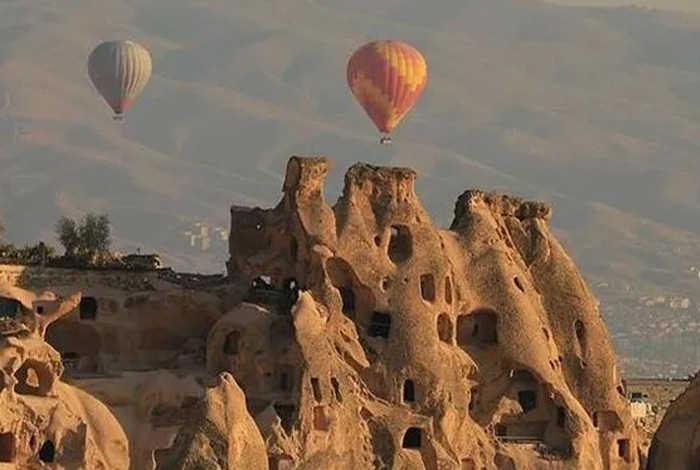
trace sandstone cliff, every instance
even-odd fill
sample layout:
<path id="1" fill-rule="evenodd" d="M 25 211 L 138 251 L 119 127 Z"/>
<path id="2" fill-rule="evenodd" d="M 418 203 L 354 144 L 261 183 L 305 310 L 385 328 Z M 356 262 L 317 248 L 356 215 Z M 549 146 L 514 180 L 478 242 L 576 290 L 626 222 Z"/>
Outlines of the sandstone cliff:
<path id="1" fill-rule="evenodd" d="M 700 418 L 700 373 L 692 381 L 688 387 L 669 407 L 651 443 L 646 470 L 690 470 L 700 468 Z"/>
<path id="2" fill-rule="evenodd" d="M 265 444 L 253 420 L 247 412 L 245 396 L 232 377 L 224 372 L 208 387 L 203 401 L 199 404 L 198 411 L 188 421 L 184 422 L 171 448 L 156 454 L 157 469 L 168 470 L 225 470 L 229 469 L 268 470 Z"/>
<path id="3" fill-rule="evenodd" d="M 37 469 L 47 468 L 125 470 L 129 468 L 128 443 L 123 429 L 104 404 L 85 392 L 60 381 L 63 370 L 59 354 L 45 342 L 38 332 L 22 322 L 1 321 L 0 326 L 0 468 Z"/>
<path id="4" fill-rule="evenodd" d="M 204 341 L 209 330 L 222 313 L 222 298 L 211 287 L 179 286 L 157 272 L 97 271 L 31 267 L 5 266 L 0 271 L 0 314 L 12 307 L 12 302 L 18 302 L 24 310 L 33 311 L 40 320 L 55 315 L 59 299 L 77 290 L 83 292 L 78 306 L 62 316 L 61 321 L 52 321 L 45 329 L 46 340 L 61 354 L 68 377 L 76 378 L 117 374 L 124 370 L 150 371 L 160 369 L 196 367 L 203 365 L 205 346 Z"/>
<path id="5" fill-rule="evenodd" d="M 88 445 L 106 469 L 155 470 L 357 470 L 638 470 L 641 450 L 609 338 L 593 298 L 574 265 L 547 228 L 552 209 L 543 204 L 471 189 L 459 197 L 450 229 L 436 229 L 414 192 L 415 171 L 357 164 L 347 172 L 342 196 L 332 208 L 323 199 L 323 184 L 329 164 L 326 158 L 292 158 L 289 162 L 281 202 L 273 209 L 232 207 L 227 284 L 216 288 L 176 285 L 154 273 L 60 273 L 56 270 L 0 272 L 0 313 L 15 301 L 36 330 L 58 349 L 72 383 L 106 403 L 121 425 L 85 423 L 91 437 L 77 442 L 56 438 L 55 449 L 75 469 L 101 468 L 79 457 Z M 9 425 L 0 412 L 0 432 L 14 433 L 33 422 L 32 410 L 15 408 Z M 84 292 L 78 306 L 60 299 L 77 288 Z M 35 458 L 20 443 L 11 460 Z M 61 394 L 57 408 L 74 406 L 74 398 Z M 63 368 L 54 351 L 53 368 Z"/>
<path id="6" fill-rule="evenodd" d="M 229 276 L 234 285 L 256 285 L 256 294 L 224 316 L 210 332 L 206 359 L 210 374 L 228 371 L 238 380 L 268 444 L 271 469 L 376 469 L 638 469 L 639 461 L 636 433 L 616 366 L 611 343 L 594 301 L 576 268 L 546 227 L 552 211 L 546 205 L 479 191 L 466 191 L 457 201 L 454 220 L 449 230 L 436 230 L 414 192 L 415 173 L 409 169 L 355 165 L 347 172 L 342 196 L 333 208 L 324 203 L 322 187 L 329 163 L 323 158 L 291 158 L 280 204 L 272 210 L 232 207 Z M 267 287 L 260 277 L 272 280 Z"/>

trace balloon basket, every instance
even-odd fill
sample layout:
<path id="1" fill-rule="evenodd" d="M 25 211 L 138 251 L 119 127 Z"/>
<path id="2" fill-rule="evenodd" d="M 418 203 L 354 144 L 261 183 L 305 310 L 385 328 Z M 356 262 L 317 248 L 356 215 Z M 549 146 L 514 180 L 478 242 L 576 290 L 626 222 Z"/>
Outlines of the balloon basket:
<path id="1" fill-rule="evenodd" d="M 120 122 L 124 121 L 124 116 L 122 115 L 115 115 L 114 117 L 113 115 L 113 120 L 116 121 Z"/>
<path id="2" fill-rule="evenodd" d="M 392 144 L 392 138 L 388 136 L 384 136 L 380 139 L 380 143 L 384 145 L 388 145 Z"/>

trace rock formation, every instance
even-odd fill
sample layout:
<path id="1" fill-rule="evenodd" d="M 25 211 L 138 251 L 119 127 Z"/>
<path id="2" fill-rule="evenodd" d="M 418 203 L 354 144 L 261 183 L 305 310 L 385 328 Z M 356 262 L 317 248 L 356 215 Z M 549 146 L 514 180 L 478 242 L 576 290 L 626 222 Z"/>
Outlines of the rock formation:
<path id="1" fill-rule="evenodd" d="M 583 469 L 636 470 L 639 466 L 637 438 L 610 341 L 593 298 L 574 265 L 546 227 L 552 211 L 545 204 L 471 190 L 458 199 L 450 230 L 436 230 L 414 192 L 415 171 L 356 164 L 346 174 L 344 191 L 334 208 L 323 202 L 322 185 L 329 166 L 326 158 L 293 158 L 289 162 L 281 202 L 272 210 L 231 207 L 229 280 L 236 285 L 255 285 L 246 301 L 230 311 L 212 328 L 207 345 L 208 373 L 230 372 L 238 381 L 268 445 L 271 470 L 370 469 Z"/>
<path id="2" fill-rule="evenodd" d="M 595 302 L 577 270 L 546 226 L 552 211 L 546 204 L 472 190 L 459 196 L 450 230 L 435 229 L 414 191 L 415 171 L 358 164 L 347 172 L 343 194 L 332 208 L 323 201 L 323 182 L 329 167 L 326 158 L 292 158 L 289 162 L 281 201 L 274 209 L 232 207 L 227 285 L 216 287 L 178 286 L 154 273 L 0 272 L 0 295 L 32 311 L 37 333 L 43 331 L 71 368 L 72 383 L 99 398 L 112 410 L 124 431 L 115 431 L 114 447 L 126 433 L 130 443 L 117 460 L 103 461 L 104 470 L 122 469 L 128 459 L 132 470 L 365 470 L 638 470 L 640 447 L 610 341 Z M 77 308 L 58 307 L 56 299 L 36 294 L 48 289 L 62 295 L 77 289 L 84 293 Z M 89 439 L 76 444 L 65 440 L 53 444 L 65 455 L 79 455 Z M 91 439 L 106 460 L 108 435 Z M 31 411 L 18 409 L 16 423 L 30 423 Z M 3 424 L 3 433 L 20 426 Z M 59 318 L 48 326 L 42 317 Z M 54 367 L 62 368 L 54 352 Z M 93 468 L 84 463 L 70 468 Z"/>
<path id="3" fill-rule="evenodd" d="M 700 468 L 700 410 L 700 374 L 697 374 L 688 387 L 669 407 L 656 433 L 653 438 L 649 452 L 646 470 L 692 470 Z"/>
<path id="4" fill-rule="evenodd" d="M 43 318 L 27 308 L 20 318 L 0 321 L 0 466 L 14 464 L 11 468 L 32 469 L 50 468 L 124 470 L 129 469 L 128 442 L 120 424 L 102 403 L 85 392 L 61 381 L 63 370 L 60 355 L 44 341 L 41 335 L 48 323 L 75 308 L 81 298 L 79 292 L 65 301 L 58 303 L 57 314 Z M 19 297 L 27 301 L 32 297 L 25 292 L 15 290 Z M 43 299 L 57 300 L 52 293 L 47 293 Z"/>
<path id="5" fill-rule="evenodd" d="M 162 368 L 203 367 L 206 335 L 213 324 L 222 314 L 222 299 L 208 287 L 184 287 L 174 283 L 153 271 L 98 271 L 8 266 L 0 272 L 0 314 L 15 302 L 27 310 L 35 309 L 39 320 L 50 326 L 45 327 L 47 341 L 61 354 L 67 374 L 72 377 L 112 374 L 125 370 L 156 370 Z M 55 297 L 68 294 L 79 289 L 83 294 L 77 307 L 72 309 L 59 321 L 53 321 L 57 307 Z"/>
<path id="6" fill-rule="evenodd" d="M 205 469 L 220 470 L 236 469 L 255 470 L 268 470 L 265 444 L 255 423 L 248 413 L 244 394 L 230 375 L 224 372 L 207 388 L 204 398 L 187 420 L 183 421 L 172 447 L 156 454 L 157 469 L 170 470 L 201 470 Z"/>

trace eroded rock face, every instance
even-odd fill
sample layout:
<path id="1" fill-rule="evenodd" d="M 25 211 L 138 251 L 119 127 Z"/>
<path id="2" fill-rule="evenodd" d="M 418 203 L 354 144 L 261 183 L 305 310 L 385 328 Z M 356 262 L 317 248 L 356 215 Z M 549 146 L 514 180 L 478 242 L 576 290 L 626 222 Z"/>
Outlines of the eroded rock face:
<path id="1" fill-rule="evenodd" d="M 253 420 L 247 412 L 245 397 L 230 374 L 223 373 L 207 388 L 203 399 L 198 403 L 192 416 L 181 426 L 172 446 L 165 450 L 156 452 L 156 468 L 166 470 L 231 470 L 235 469 L 256 470 L 268 470 L 265 444 Z"/>
<path id="2" fill-rule="evenodd" d="M 0 468 L 5 458 L 29 468 L 41 468 L 40 458 L 52 455 L 57 469 L 192 470 L 638 470 L 640 451 L 633 420 L 615 364 L 611 343 L 592 296 L 571 261 L 546 226 L 552 211 L 547 205 L 474 190 L 465 192 L 456 203 L 454 220 L 449 230 L 436 230 L 414 192 L 415 173 L 409 169 L 356 165 L 347 172 L 343 194 L 333 208 L 323 201 L 322 184 L 329 167 L 326 158 L 294 158 L 289 161 L 282 202 L 272 210 L 232 207 L 228 286 L 217 292 L 196 285 L 183 288 L 153 274 L 59 272 L 31 269 L 0 273 L 0 316 L 13 317 L 0 323 Z M 660 434 L 654 452 L 695 452 L 693 437 L 686 445 Z M 71 380 L 107 403 L 121 424 L 92 396 L 60 381 L 65 366 L 71 369 Z M 42 342 L 43 334 L 62 355 Z"/>
<path id="3" fill-rule="evenodd" d="M 700 434 L 697 430 L 700 426 L 700 374 L 697 374 L 688 387 L 669 407 L 656 433 L 653 438 L 649 452 L 646 470 L 689 470 L 700 468 Z"/>
<path id="4" fill-rule="evenodd" d="M 85 392 L 60 381 L 63 370 L 59 353 L 46 343 L 41 336 L 21 322 L 17 321 L 12 325 L 8 322 L 0 323 L 0 464 L 15 464 L 12 468 L 31 469 L 50 468 L 84 470 L 127 470 L 129 466 L 129 455 L 127 438 L 118 422 L 102 403 Z"/>
<path id="5" fill-rule="evenodd" d="M 640 467 L 636 431 L 617 371 L 611 342 L 591 294 L 571 260 L 547 229 L 551 209 L 546 205 L 479 191 L 466 191 L 457 201 L 454 220 L 449 230 L 436 229 L 414 192 L 415 173 L 409 169 L 354 165 L 346 174 L 344 191 L 334 208 L 323 202 L 322 185 L 329 165 L 325 158 L 292 158 L 288 164 L 283 200 L 271 210 L 232 207 L 229 277 L 236 286 L 256 285 L 247 298 L 214 325 L 207 342 L 207 366 L 210 373 L 231 372 L 245 392 L 249 407 L 266 441 L 270 470 L 381 469 L 471 470 L 524 469 L 635 470 Z M 272 285 L 266 286 L 259 276 L 270 276 Z"/>
<path id="6" fill-rule="evenodd" d="M 82 271 L 33 267 L 21 268 L 9 266 L 4 276 L 0 276 L 0 319 L 7 314 L 14 301 L 24 311 L 34 312 L 38 323 L 37 329 L 62 356 L 67 376 L 72 378 L 117 373 L 123 370 L 148 370 L 204 367 L 205 339 L 212 325 L 223 314 L 221 296 L 206 288 L 188 288 L 168 282 L 152 272 L 134 272 Z M 76 290 L 83 292 L 76 303 L 61 311 L 62 302 L 59 298 Z"/>
<path id="7" fill-rule="evenodd" d="M 197 410 L 204 395 L 204 389 L 193 376 L 178 377 L 168 372 L 160 372 L 137 384 L 132 393 L 132 397 L 136 402 L 133 412 L 134 423 L 132 427 L 131 440 L 131 469 L 156 470 L 155 452 L 172 446 L 181 427 L 187 425 L 197 414 Z"/>

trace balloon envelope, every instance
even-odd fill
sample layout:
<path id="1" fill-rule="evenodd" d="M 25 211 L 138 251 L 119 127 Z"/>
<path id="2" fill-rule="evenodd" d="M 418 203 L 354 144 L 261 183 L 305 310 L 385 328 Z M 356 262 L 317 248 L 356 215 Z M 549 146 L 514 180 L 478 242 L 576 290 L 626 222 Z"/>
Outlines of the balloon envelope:
<path id="1" fill-rule="evenodd" d="M 347 82 L 355 98 L 372 120 L 381 133 L 387 134 L 394 130 L 403 118 L 413 107 L 423 92 L 427 82 L 427 64 L 421 53 L 414 47 L 402 41 L 388 40 L 371 41 L 357 49 L 348 61 L 347 72 Z"/>
<path id="2" fill-rule="evenodd" d="M 88 74 L 93 84 L 117 116 L 121 115 L 137 97 L 149 81 L 152 71 L 152 61 L 149 52 L 141 45 L 135 42 L 127 40 L 101 42 L 88 56 Z"/>

